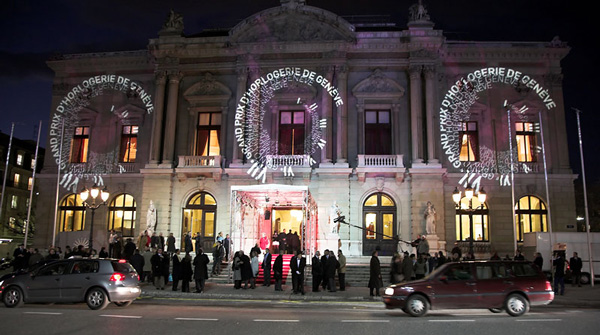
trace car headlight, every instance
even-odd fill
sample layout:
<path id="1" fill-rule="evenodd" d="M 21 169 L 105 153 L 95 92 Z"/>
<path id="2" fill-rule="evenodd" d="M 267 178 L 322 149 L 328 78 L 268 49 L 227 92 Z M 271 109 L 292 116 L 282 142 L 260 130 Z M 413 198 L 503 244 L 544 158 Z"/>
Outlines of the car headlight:
<path id="1" fill-rule="evenodd" d="M 385 289 L 384 294 L 386 295 L 393 296 L 395 292 L 394 288 L 390 287 L 389 287 Z"/>

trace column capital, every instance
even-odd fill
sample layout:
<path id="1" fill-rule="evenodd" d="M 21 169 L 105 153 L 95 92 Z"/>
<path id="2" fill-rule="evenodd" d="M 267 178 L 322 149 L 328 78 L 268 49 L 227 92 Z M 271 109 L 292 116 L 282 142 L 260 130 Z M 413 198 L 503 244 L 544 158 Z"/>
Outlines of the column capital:
<path id="1" fill-rule="evenodd" d="M 436 67 L 433 65 L 426 65 L 424 66 L 423 67 L 423 71 L 425 75 L 425 78 L 431 80 L 429 79 L 434 79 L 436 75 Z"/>
<path id="2" fill-rule="evenodd" d="M 179 83 L 183 77 L 183 73 L 182 72 L 177 70 L 172 70 L 174 71 L 168 71 L 169 82 L 172 83 Z"/>
<path id="3" fill-rule="evenodd" d="M 421 74 L 423 67 L 420 65 L 413 65 L 409 66 L 408 70 L 410 77 L 411 80 L 416 79 L 420 79 Z"/>
<path id="4" fill-rule="evenodd" d="M 163 85 L 167 82 L 166 81 L 167 76 L 166 71 L 156 71 L 155 74 L 155 81 L 157 85 Z"/>

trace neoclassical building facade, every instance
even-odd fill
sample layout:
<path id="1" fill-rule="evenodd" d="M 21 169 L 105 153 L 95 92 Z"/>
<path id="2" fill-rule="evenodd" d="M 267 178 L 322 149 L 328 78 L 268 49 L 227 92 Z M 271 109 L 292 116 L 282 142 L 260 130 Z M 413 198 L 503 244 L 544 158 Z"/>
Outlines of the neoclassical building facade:
<path id="1" fill-rule="evenodd" d="M 37 224 L 37 245 L 85 243 L 93 223 L 95 247 L 106 245 L 107 230 L 115 229 L 125 237 L 135 237 L 147 229 L 175 236 L 179 244 L 186 232 L 199 233 L 208 249 L 219 232 L 231 235 L 235 248 L 248 249 L 261 238 L 283 230 L 297 232 L 304 250 L 340 248 L 352 257 L 360 257 L 378 249 L 383 256 L 410 248 L 406 242 L 426 233 L 432 250 L 451 250 L 456 244 L 465 252 L 472 248 L 477 257 L 488 257 L 495 252 L 512 255 L 527 231 L 564 231 L 575 230 L 574 189 L 567 148 L 560 62 L 570 50 L 563 42 L 469 42 L 448 40 L 420 5 L 412 6 L 406 27 L 392 25 L 380 26 L 353 22 L 298 0 L 281 0 L 281 5 L 255 14 L 228 30 L 210 30 L 191 35 L 183 35 L 183 17 L 172 11 L 157 38 L 150 39 L 147 50 L 70 55 L 47 61 L 55 73 L 46 159 L 41 176 L 37 215 L 48 219 Z M 94 223 L 78 195 L 81 188 L 99 184 L 111 193 L 106 205 L 96 209 Z M 464 198 L 458 208 L 451 195 L 469 186 L 488 195 L 484 203 Z M 157 221 L 149 219 L 151 204 Z M 341 213 L 345 222 L 333 222 Z"/>

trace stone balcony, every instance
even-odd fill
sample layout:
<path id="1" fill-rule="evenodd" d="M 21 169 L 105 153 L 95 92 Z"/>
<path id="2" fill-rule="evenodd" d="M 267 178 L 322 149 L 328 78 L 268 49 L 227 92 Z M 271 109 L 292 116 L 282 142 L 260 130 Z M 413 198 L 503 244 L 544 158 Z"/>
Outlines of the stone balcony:
<path id="1" fill-rule="evenodd" d="M 299 167 L 303 167 L 310 168 L 310 155 L 266 155 L 267 161 L 267 165 L 274 166 L 284 166 Z"/>
<path id="2" fill-rule="evenodd" d="M 213 178 L 216 180 L 220 180 L 223 172 L 221 165 L 221 155 L 216 155 L 214 156 L 179 156 L 177 168 L 175 170 L 180 180 L 197 177 L 208 177 Z"/>
<path id="3" fill-rule="evenodd" d="M 356 170 L 356 172 L 360 181 L 364 181 L 365 178 L 370 177 L 393 177 L 402 182 L 406 170 L 403 161 L 403 155 L 358 155 L 358 164 Z"/>

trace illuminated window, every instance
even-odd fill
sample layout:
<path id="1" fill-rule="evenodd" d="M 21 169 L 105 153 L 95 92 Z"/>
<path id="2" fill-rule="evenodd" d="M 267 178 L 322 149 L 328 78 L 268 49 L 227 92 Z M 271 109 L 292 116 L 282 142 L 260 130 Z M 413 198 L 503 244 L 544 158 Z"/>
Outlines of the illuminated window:
<path id="1" fill-rule="evenodd" d="M 387 155 L 392 153 L 392 137 L 390 111 L 388 110 L 367 110 L 365 113 L 365 154 L 378 155 Z"/>
<path id="2" fill-rule="evenodd" d="M 18 196 L 14 195 L 12 195 L 11 198 L 11 209 L 17 209 L 18 207 Z"/>
<path id="3" fill-rule="evenodd" d="M 88 149 L 89 141 L 89 127 L 86 126 L 82 127 L 75 127 L 74 135 L 72 141 L 71 146 L 70 159 L 71 163 L 83 163 L 87 162 Z"/>
<path id="4" fill-rule="evenodd" d="M 281 111 L 280 114 L 279 137 L 279 155 L 304 155 L 305 126 L 304 111 Z"/>
<path id="5" fill-rule="evenodd" d="M 370 254 L 376 247 L 380 247 L 382 255 L 391 254 L 392 250 L 385 248 L 386 244 L 393 244 L 393 238 L 396 234 L 396 227 L 395 223 L 396 211 L 396 207 L 395 203 L 391 197 L 383 193 L 375 193 L 368 197 L 363 204 L 364 236 L 363 236 L 365 243 L 364 254 Z"/>
<path id="6" fill-rule="evenodd" d="M 31 169 L 34 169 L 35 168 L 36 162 L 35 158 L 32 158 L 31 161 Z"/>
<path id="7" fill-rule="evenodd" d="M 478 145 L 478 133 L 477 122 L 469 121 L 471 122 L 461 122 L 461 130 L 459 133 L 461 143 L 460 150 L 460 161 L 478 161 L 479 146 Z"/>
<path id="8" fill-rule="evenodd" d="M 78 231 L 84 230 L 85 216 L 86 208 L 80 198 L 78 194 L 70 194 L 64 198 L 61 202 L 59 209 L 59 219 L 60 223 L 58 228 L 59 232 Z"/>
<path id="9" fill-rule="evenodd" d="M 9 220 L 9 227 L 11 230 L 15 230 L 17 229 L 16 218 L 14 217 L 10 217 Z"/>
<path id="10" fill-rule="evenodd" d="M 515 126 L 517 145 L 518 162 L 535 162 L 536 159 L 535 154 L 535 147 L 536 143 L 535 138 L 534 124 L 526 122 L 516 122 Z"/>
<path id="11" fill-rule="evenodd" d="M 455 220 L 456 222 L 456 241 L 469 241 L 474 235 L 474 241 L 489 241 L 489 216 L 488 218 L 489 210 L 485 203 L 482 204 L 476 196 L 472 198 L 471 208 L 476 209 L 472 214 L 469 210 L 469 201 L 467 197 L 463 197 L 460 202 L 460 209 L 456 210 Z M 473 222 L 471 232 L 470 216 Z"/>
<path id="12" fill-rule="evenodd" d="M 17 154 L 16 164 L 20 166 L 24 165 L 23 164 L 23 158 L 24 160 L 23 154 L 19 153 L 20 154 Z"/>
<path id="13" fill-rule="evenodd" d="M 216 236 L 215 234 L 216 214 L 217 206 L 215 198 L 211 195 L 205 192 L 200 192 L 192 196 L 184 209 L 182 229 L 181 236 L 183 237 L 187 232 L 191 232 L 193 237 L 195 237 L 196 233 L 200 233 L 203 243 L 203 247 L 205 251 L 211 248 Z M 181 248 L 184 249 L 183 238 Z"/>
<path id="14" fill-rule="evenodd" d="M 215 112 L 200 112 L 198 115 L 198 119 L 196 139 L 196 143 L 195 156 L 216 156 L 220 155 L 220 143 L 221 113 Z"/>
<path id="15" fill-rule="evenodd" d="M 122 131 L 120 151 L 120 162 L 127 162 L 132 163 L 136 161 L 137 148 L 137 142 L 138 126 L 134 125 L 122 126 Z"/>
<path id="16" fill-rule="evenodd" d="M 14 187 L 18 187 L 19 186 L 20 178 L 20 174 L 16 173 L 14 175 Z"/>
<path id="17" fill-rule="evenodd" d="M 134 233 L 136 218 L 136 202 L 132 195 L 126 194 L 120 194 L 111 201 L 109 207 L 109 215 L 108 230 L 114 229 L 115 231 L 123 236 L 129 237 L 133 237 Z"/>
<path id="18" fill-rule="evenodd" d="M 525 196 L 520 198 L 515 207 L 515 212 L 518 235 L 518 241 L 523 241 L 523 233 L 534 232 L 547 232 L 547 211 L 546 206 L 541 199 L 534 196 Z"/>
<path id="19" fill-rule="evenodd" d="M 30 190 L 32 189 L 33 183 L 33 179 L 34 178 L 30 177 L 28 179 L 28 188 L 26 189 Z"/>

